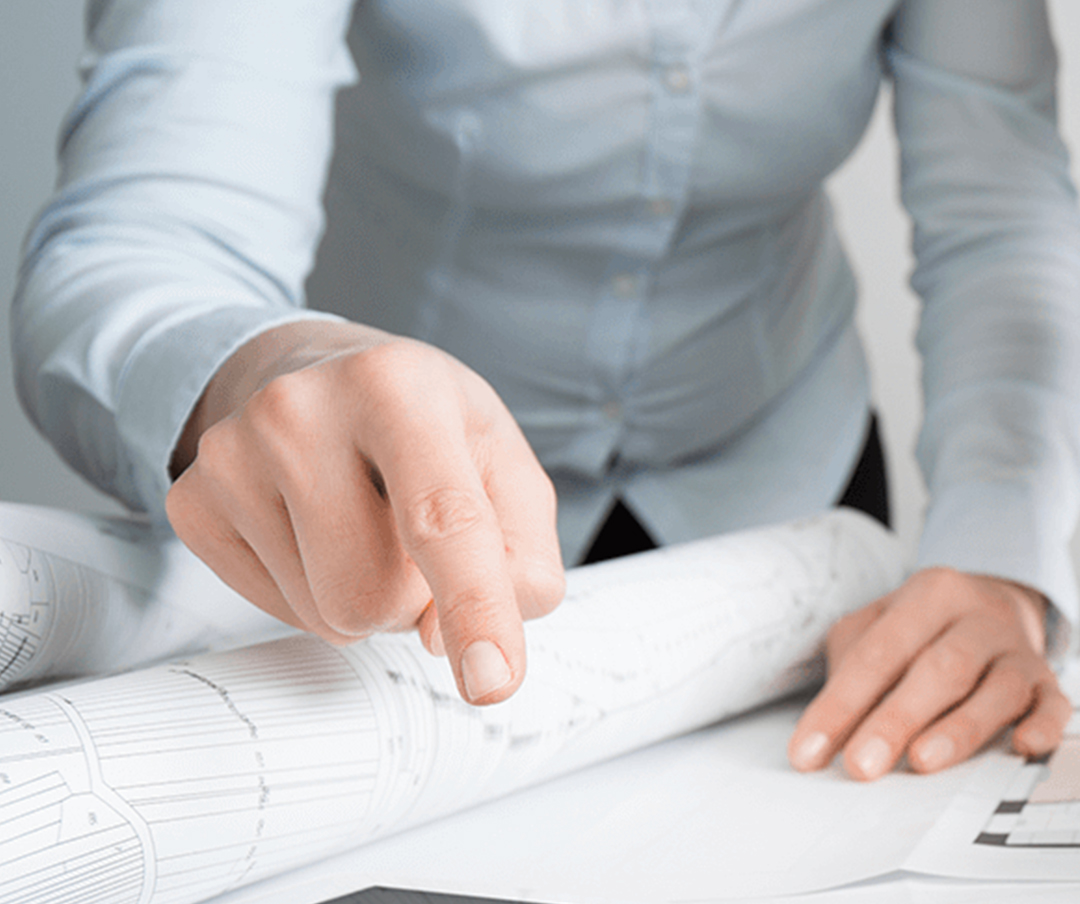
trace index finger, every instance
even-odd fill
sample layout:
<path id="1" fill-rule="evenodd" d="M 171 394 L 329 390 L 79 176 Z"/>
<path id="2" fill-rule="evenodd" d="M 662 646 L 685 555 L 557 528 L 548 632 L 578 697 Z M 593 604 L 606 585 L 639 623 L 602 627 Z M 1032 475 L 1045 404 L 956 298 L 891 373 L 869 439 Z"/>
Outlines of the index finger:
<path id="1" fill-rule="evenodd" d="M 418 566 L 432 591 L 445 648 L 463 698 L 478 705 L 499 702 L 512 694 L 524 678 L 526 656 L 523 627 L 509 571 L 503 534 L 461 427 L 439 412 L 428 425 L 411 424 L 406 435 L 393 428 L 384 431 L 371 449 L 371 456 L 383 476 L 402 545 Z"/>

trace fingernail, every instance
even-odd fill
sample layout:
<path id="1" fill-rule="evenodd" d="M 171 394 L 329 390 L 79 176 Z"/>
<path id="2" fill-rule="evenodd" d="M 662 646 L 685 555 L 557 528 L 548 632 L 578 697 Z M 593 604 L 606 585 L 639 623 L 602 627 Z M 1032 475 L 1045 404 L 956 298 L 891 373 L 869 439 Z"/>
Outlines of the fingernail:
<path id="1" fill-rule="evenodd" d="M 934 770 L 945 766 L 953 759 L 955 752 L 955 746 L 952 740 L 946 736 L 937 735 L 919 746 L 917 755 L 919 764 L 923 769 Z"/>
<path id="2" fill-rule="evenodd" d="M 864 778 L 871 779 L 877 778 L 887 770 L 891 760 L 891 750 L 888 744 L 880 737 L 873 737 L 865 743 L 853 758 L 856 766 Z"/>
<path id="3" fill-rule="evenodd" d="M 500 649 L 492 642 L 485 640 L 473 642 L 465 651 L 461 659 L 461 670 L 466 692 L 470 700 L 478 700 L 496 691 L 510 683 L 512 677 L 510 669 Z"/>
<path id="4" fill-rule="evenodd" d="M 804 739 L 794 752 L 792 757 L 795 768 L 801 770 L 811 770 L 820 767 L 823 763 L 824 755 L 829 745 L 829 737 L 821 732 L 813 732 Z"/>

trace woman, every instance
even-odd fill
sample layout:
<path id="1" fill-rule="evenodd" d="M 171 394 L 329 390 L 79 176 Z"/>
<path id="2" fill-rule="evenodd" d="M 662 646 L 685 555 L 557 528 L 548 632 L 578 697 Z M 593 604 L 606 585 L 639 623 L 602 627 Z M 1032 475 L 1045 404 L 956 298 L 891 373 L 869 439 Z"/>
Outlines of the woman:
<path id="1" fill-rule="evenodd" d="M 336 642 L 415 625 L 429 650 L 447 653 L 465 698 L 482 705 L 507 698 L 525 675 L 521 620 L 551 611 L 562 595 L 562 565 L 606 544 L 605 515 L 630 521 L 635 548 L 803 514 L 839 502 L 873 456 L 865 366 L 852 319 L 855 291 L 821 185 L 859 140 L 884 77 L 893 82 L 905 201 L 914 219 L 927 413 L 919 449 L 931 496 L 917 573 L 898 590 L 836 626 L 830 638 L 830 681 L 802 718 L 789 751 L 797 769 L 821 768 L 840 750 L 856 778 L 878 778 L 905 754 L 916 770 L 933 771 L 960 760 L 1018 718 L 1012 741 L 1021 753 L 1046 753 L 1059 739 L 1069 709 L 1046 662 L 1046 632 L 1062 640 L 1077 611 L 1066 546 L 1076 515 L 1079 219 L 1053 114 L 1054 55 L 1043 4 L 1029 0 L 720 2 L 708 0 L 282 0 L 102 0 L 89 4 L 86 91 L 65 126 L 61 188 L 31 235 L 14 319 L 21 394 L 33 417 L 75 467 L 129 504 L 162 518 L 231 585 L 270 613 Z M 311 301 L 346 318 L 301 308 L 323 220 L 320 195 L 332 149 L 326 237 L 310 285 Z"/>

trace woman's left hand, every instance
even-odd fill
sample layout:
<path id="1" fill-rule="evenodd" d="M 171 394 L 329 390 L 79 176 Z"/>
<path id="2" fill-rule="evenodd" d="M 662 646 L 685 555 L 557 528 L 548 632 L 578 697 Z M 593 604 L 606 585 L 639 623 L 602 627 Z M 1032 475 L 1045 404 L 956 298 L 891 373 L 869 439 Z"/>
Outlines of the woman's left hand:
<path id="1" fill-rule="evenodd" d="M 789 760 L 799 772 L 824 768 L 841 749 L 846 772 L 858 780 L 874 780 L 890 771 L 905 754 L 910 767 L 920 773 L 934 772 L 966 759 L 1013 722 L 1012 746 L 1019 754 L 1036 756 L 1050 752 L 1059 744 L 1072 709 L 1045 657 L 1044 617 L 1048 603 L 1040 593 L 1009 581 L 933 567 L 916 573 L 895 591 L 838 621 L 827 636 L 828 680 L 799 721 L 788 747 Z"/>

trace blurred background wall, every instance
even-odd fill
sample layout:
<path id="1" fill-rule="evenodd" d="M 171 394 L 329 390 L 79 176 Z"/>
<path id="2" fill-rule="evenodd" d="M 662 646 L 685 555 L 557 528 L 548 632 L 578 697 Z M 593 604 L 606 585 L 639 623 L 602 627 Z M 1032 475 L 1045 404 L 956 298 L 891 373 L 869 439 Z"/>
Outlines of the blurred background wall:
<path id="1" fill-rule="evenodd" d="M 896 153 L 889 123 L 887 98 L 882 99 L 868 134 L 856 154 L 832 181 L 832 190 L 863 291 L 859 323 L 870 350 L 875 396 L 884 420 L 898 530 L 909 548 L 917 539 L 925 496 L 912 453 L 920 416 L 917 363 L 910 344 L 916 321 L 916 303 L 907 286 L 909 226 L 898 204 Z M 19 246 L 30 219 L 47 196 L 55 176 L 54 150 L 58 124 L 78 89 L 76 67 L 81 41 L 82 3 L 78 0 L 4 0 L 0 5 L 0 297 L 5 308 L 14 287 Z M 0 318 L 0 499 L 67 507 L 79 510 L 118 510 L 116 505 L 69 471 L 31 426 L 16 402 L 12 383 L 7 316 Z M 1061 97 L 1062 127 L 1076 157 L 1080 159 L 1080 1 L 1050 0 L 1062 65 Z M 1080 167 L 1074 158 L 1073 173 L 1080 179 Z"/>
<path id="2" fill-rule="evenodd" d="M 36 432 L 17 403 L 13 386 L 9 336 L 8 307 L 15 285 L 20 244 L 31 218 L 47 197 L 56 176 L 54 148 L 60 120 L 79 88 L 76 67 L 82 36 L 82 0 L 3 0 L 0 4 L 0 307 L 3 315 L 0 319 L 0 500 L 38 503 L 84 510 L 117 510 L 117 506 L 70 471 Z"/>

